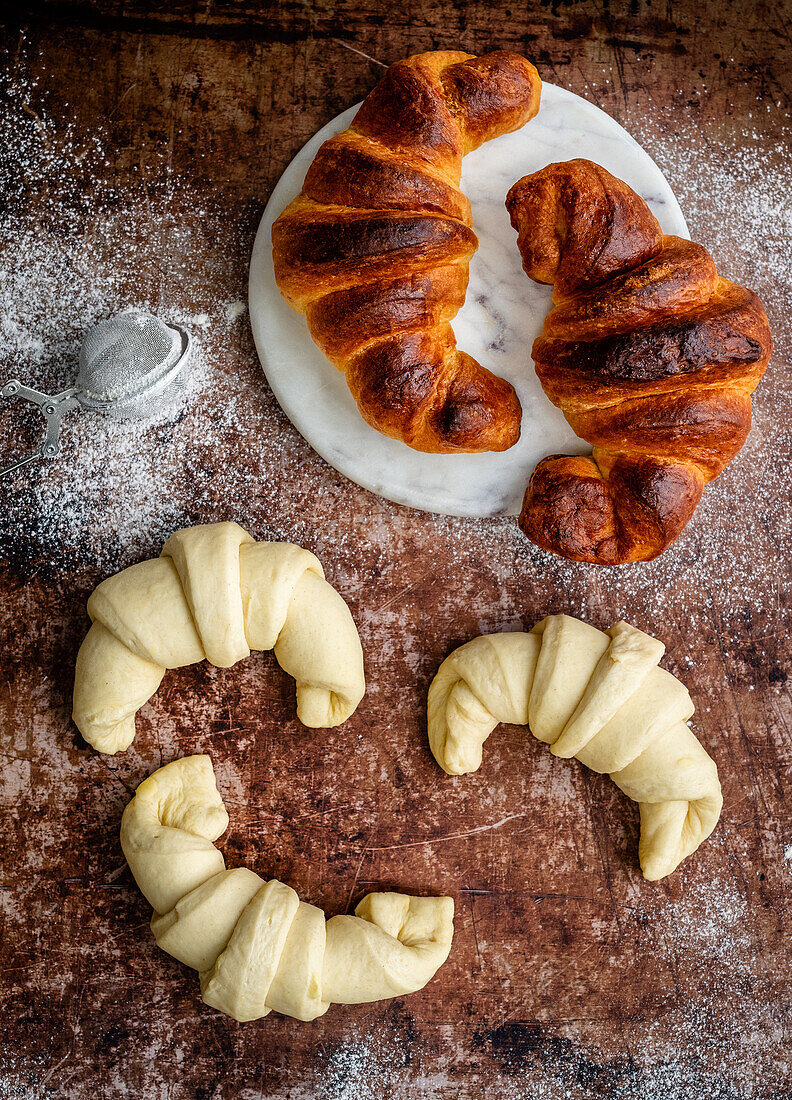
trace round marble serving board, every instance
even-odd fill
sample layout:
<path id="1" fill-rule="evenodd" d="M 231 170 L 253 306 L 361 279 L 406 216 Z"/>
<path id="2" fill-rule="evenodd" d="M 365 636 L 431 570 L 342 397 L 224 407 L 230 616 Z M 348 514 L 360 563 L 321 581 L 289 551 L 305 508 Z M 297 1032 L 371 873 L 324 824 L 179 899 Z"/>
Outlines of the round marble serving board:
<path id="1" fill-rule="evenodd" d="M 518 515 L 526 484 L 536 463 L 550 452 L 584 453 L 590 448 L 571 431 L 562 415 L 543 394 L 529 352 L 551 304 L 551 289 L 534 283 L 525 276 L 504 202 L 508 189 L 517 179 L 554 161 L 583 157 L 596 161 L 629 184 L 645 198 L 666 233 L 689 237 L 682 211 L 658 166 L 627 132 L 596 106 L 570 92 L 545 82 L 539 115 L 520 130 L 487 143 L 463 160 L 461 188 L 470 199 L 479 248 L 471 262 L 466 302 L 452 324 L 460 348 L 515 386 L 523 408 L 521 440 L 503 453 L 436 455 L 420 453 L 375 431 L 362 420 L 342 374 L 326 359 L 311 340 L 304 317 L 290 310 L 275 284 L 271 250 L 271 223 L 300 191 L 304 176 L 321 143 L 348 126 L 360 105 L 350 108 L 329 123 L 302 148 L 281 177 L 262 217 L 252 253 L 249 291 L 251 322 L 259 357 L 275 396 L 295 427 L 324 459 L 351 480 L 385 498 L 423 510 L 462 516 Z"/>

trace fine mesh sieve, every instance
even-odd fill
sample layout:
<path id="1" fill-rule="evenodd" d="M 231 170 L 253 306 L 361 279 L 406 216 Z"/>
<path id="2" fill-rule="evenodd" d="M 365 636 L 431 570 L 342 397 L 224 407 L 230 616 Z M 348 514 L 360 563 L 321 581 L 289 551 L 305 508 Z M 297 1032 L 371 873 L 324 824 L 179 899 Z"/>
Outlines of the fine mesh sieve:
<path id="1" fill-rule="evenodd" d="M 83 408 L 115 418 L 146 418 L 176 403 L 185 380 L 192 340 L 186 331 L 141 310 L 131 309 L 101 322 L 86 334 L 80 350 L 78 375 L 74 386 L 52 397 L 23 385 L 17 380 L 10 380 L 0 391 L 1 398 L 22 398 L 40 407 L 46 419 L 46 437 L 35 452 L 0 471 L 0 477 L 38 459 L 52 459 L 61 451 L 58 440 L 61 419 L 70 411 Z"/>

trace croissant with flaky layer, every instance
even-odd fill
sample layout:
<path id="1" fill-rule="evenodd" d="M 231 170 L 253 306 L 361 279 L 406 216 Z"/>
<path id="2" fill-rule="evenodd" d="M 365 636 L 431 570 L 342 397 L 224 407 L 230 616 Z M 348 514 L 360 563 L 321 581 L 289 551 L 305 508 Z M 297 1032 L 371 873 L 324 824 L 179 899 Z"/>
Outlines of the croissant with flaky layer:
<path id="1" fill-rule="evenodd" d="M 227 829 L 229 819 L 216 785 L 210 757 L 198 755 L 173 761 L 150 776 L 138 788 L 121 821 L 121 846 L 136 882 L 155 911 L 151 925 L 158 947 L 199 972 L 203 1001 L 242 1022 L 257 1019 L 275 1011 L 307 1022 L 324 1013 L 332 1002 L 354 1004 L 412 993 L 426 985 L 449 955 L 453 933 L 453 900 L 448 897 L 414 897 L 392 892 L 367 894 L 352 916 L 335 916 L 326 922 L 322 910 L 300 901 L 294 890 L 277 880 L 265 881 L 247 868 L 225 869 L 224 857 L 212 843 Z"/>
<path id="2" fill-rule="evenodd" d="M 515 183 L 506 199 L 526 272 L 533 280 L 554 285 L 553 307 L 531 351 L 539 378 L 549 399 L 561 409 L 575 432 L 594 447 L 591 457 L 552 455 L 538 464 L 527 489 L 519 522 L 526 535 L 539 546 L 574 560 L 609 565 L 654 558 L 667 548 L 690 519 L 704 488 L 742 448 L 751 424 L 751 395 L 763 375 L 773 346 L 765 312 L 756 294 L 719 276 L 712 258 L 702 246 L 674 236 L 665 236 L 644 201 L 624 183 L 591 161 L 575 160 L 551 165 Z"/>
<path id="3" fill-rule="evenodd" d="M 199 526 L 176 532 L 165 544 L 161 557 L 134 565 L 102 582 L 87 601 L 92 624 L 77 656 L 73 703 L 73 719 L 86 740 L 97 750 L 112 754 L 127 748 L 135 736 L 135 713 L 156 692 L 166 671 L 206 660 L 219 667 L 229 667 L 256 650 L 273 650 L 281 667 L 297 680 L 297 713 L 303 724 L 312 727 L 335 726 L 349 718 L 365 691 L 362 650 L 355 624 L 343 599 L 324 578 L 322 566 L 312 553 L 288 543 L 257 542 L 235 522 Z"/>
<path id="4" fill-rule="evenodd" d="M 275 275 L 282 294 L 295 310 L 305 314 L 313 340 L 345 376 L 364 419 L 377 430 L 424 452 L 467 452 L 508 449 L 519 439 L 521 408 L 513 388 L 456 347 L 450 323 L 465 300 L 469 262 L 477 247 L 469 203 L 459 188 L 462 157 L 486 141 L 519 128 L 538 112 L 541 83 L 534 66 L 517 54 L 500 51 L 477 57 L 461 52 L 441 51 L 412 56 L 391 66 L 357 113 L 349 129 L 323 143 L 305 179 L 301 193 L 274 222 L 272 234 Z"/>
<path id="5" fill-rule="evenodd" d="M 535 738 L 549 745 L 554 756 L 577 759 L 596 772 L 609 774 L 618 787 L 639 805 L 641 825 L 639 856 L 644 876 L 651 881 L 666 877 L 712 833 L 723 805 L 716 766 L 686 724 L 695 710 L 687 690 L 674 676 L 657 666 L 665 648 L 662 643 L 621 621 L 604 632 L 566 615 L 546 617 L 531 631 L 481 636 L 460 647 L 443 662 L 429 690 L 428 729 L 432 753 L 445 772 L 458 776 L 480 768 L 483 744 L 500 721 L 529 726 Z"/>

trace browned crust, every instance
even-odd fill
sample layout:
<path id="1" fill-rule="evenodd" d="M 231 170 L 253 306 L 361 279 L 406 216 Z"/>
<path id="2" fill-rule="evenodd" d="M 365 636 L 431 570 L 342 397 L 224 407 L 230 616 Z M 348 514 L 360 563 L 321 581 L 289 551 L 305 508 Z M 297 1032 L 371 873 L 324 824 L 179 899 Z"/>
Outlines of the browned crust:
<path id="1" fill-rule="evenodd" d="M 568 297 L 555 296 L 557 303 L 545 321 L 545 335 L 564 338 L 592 339 L 651 325 L 658 321 L 667 322 L 670 314 L 683 315 L 704 303 L 723 286 L 711 257 L 701 245 L 673 236 L 666 236 L 659 252 L 648 260 L 642 260 L 633 267 L 616 273 L 604 284 L 576 291 Z"/>
<path id="2" fill-rule="evenodd" d="M 519 521 L 520 528 L 537 545 L 571 560 L 601 565 L 614 565 L 654 558 L 664 551 L 679 534 L 692 515 L 700 498 L 705 482 L 696 468 L 644 458 L 617 460 L 605 478 L 593 458 L 557 455 L 542 460 L 535 469 L 527 488 Z"/>
<path id="3" fill-rule="evenodd" d="M 450 347 L 454 334 L 448 333 L 445 341 L 436 341 L 420 329 L 373 343 L 352 360 L 347 371 L 348 383 L 366 422 L 384 434 L 403 440 L 416 449 L 431 452 L 467 451 L 471 449 L 501 451 L 513 445 L 519 434 L 519 403 L 512 389 L 506 382 L 487 372 L 470 357 Z M 512 416 L 502 415 L 511 405 Z"/>
<path id="4" fill-rule="evenodd" d="M 624 183 L 590 161 L 574 160 L 548 166 L 539 172 L 521 179 L 508 192 L 506 206 L 518 235 L 518 245 L 526 274 L 536 281 L 554 285 L 557 297 L 569 297 L 575 292 L 598 284 L 620 272 L 632 269 L 661 251 L 662 235 L 659 225 L 641 198 Z"/>
<path id="5" fill-rule="evenodd" d="M 427 171 L 427 166 L 419 161 L 411 165 L 406 158 L 384 160 L 382 146 L 348 130 L 322 144 L 307 174 L 303 186 L 303 194 L 318 203 L 364 209 L 385 210 L 389 209 L 442 214 L 470 224 L 470 203 L 457 187 L 440 177 Z"/>
<path id="6" fill-rule="evenodd" d="M 705 487 L 742 448 L 751 425 L 751 394 L 764 373 L 773 346 L 766 315 L 757 295 L 720 277 L 705 248 L 676 237 L 653 237 L 654 219 L 642 199 L 600 167 L 582 160 L 549 166 L 512 187 L 507 201 L 527 274 L 542 282 L 555 282 L 554 307 L 532 349 L 538 376 L 549 398 L 561 409 L 576 433 L 594 446 L 592 457 L 552 456 L 539 463 L 526 490 L 519 526 L 536 544 L 574 560 L 607 565 L 655 558 L 678 536 L 693 512 Z"/>
<path id="7" fill-rule="evenodd" d="M 538 111 L 541 83 L 534 67 L 519 55 L 501 51 L 477 58 L 463 53 L 443 51 L 418 55 L 392 65 L 360 109 L 350 129 L 324 143 L 307 175 L 303 190 L 272 226 L 273 254 L 277 284 L 293 308 L 306 314 L 312 336 L 328 357 L 344 372 L 364 418 L 373 426 L 419 450 L 438 452 L 503 450 L 518 440 L 521 409 L 513 388 L 457 349 L 449 323 L 464 301 L 469 261 L 478 244 L 470 224 L 470 206 L 458 188 L 462 156 L 485 141 L 520 127 Z"/>
<path id="8" fill-rule="evenodd" d="M 741 392 L 716 390 L 666 394 L 635 399 L 584 414 L 568 415 L 567 419 L 577 434 L 603 452 L 615 455 L 645 456 L 666 462 L 683 461 L 682 454 L 695 455 L 695 464 L 709 481 L 715 478 L 743 446 L 751 424 L 751 398 Z"/>
<path id="9" fill-rule="evenodd" d="M 382 280 L 392 274 L 397 265 L 404 280 L 433 266 L 452 262 L 467 264 L 477 246 L 476 234 L 461 222 L 443 216 L 394 212 L 369 212 L 346 211 L 344 217 L 324 207 L 296 212 L 288 223 L 277 221 L 273 227 L 273 241 L 276 251 L 276 278 L 283 293 L 297 295 L 309 302 L 336 290 Z"/>
<path id="10" fill-rule="evenodd" d="M 496 51 L 477 57 L 470 57 L 443 70 L 441 79 L 452 114 L 462 126 L 465 137 L 465 152 L 469 152 L 489 140 L 522 127 L 538 111 L 541 83 L 535 67 L 523 57 L 508 51 Z"/>
<path id="11" fill-rule="evenodd" d="M 765 313 L 755 293 L 731 284 L 726 292 L 699 305 L 693 311 L 664 318 L 644 327 L 588 340 L 537 337 L 532 352 L 540 382 L 555 405 L 592 407 L 611 404 L 637 394 L 646 395 L 679 390 L 682 374 L 686 385 L 750 384 L 753 389 L 761 377 L 761 362 L 770 337 Z"/>
<path id="12" fill-rule="evenodd" d="M 419 154 L 426 163 L 446 172 L 449 165 L 456 166 L 464 154 L 464 136 L 455 121 L 438 84 L 435 67 L 428 62 L 432 55 L 417 55 L 391 65 L 379 83 L 368 96 L 355 117 L 352 129 L 379 142 L 387 150 Z M 451 63 L 465 60 L 467 55 L 449 54 Z"/>
<path id="13" fill-rule="evenodd" d="M 410 281 L 401 277 L 369 282 L 361 287 L 352 287 L 324 295 L 307 305 L 306 314 L 314 340 L 331 360 L 346 360 L 361 348 L 361 333 L 365 333 L 369 341 L 402 333 L 436 329 L 454 316 L 464 301 L 467 283 L 467 267 L 456 263 L 416 274 Z"/>

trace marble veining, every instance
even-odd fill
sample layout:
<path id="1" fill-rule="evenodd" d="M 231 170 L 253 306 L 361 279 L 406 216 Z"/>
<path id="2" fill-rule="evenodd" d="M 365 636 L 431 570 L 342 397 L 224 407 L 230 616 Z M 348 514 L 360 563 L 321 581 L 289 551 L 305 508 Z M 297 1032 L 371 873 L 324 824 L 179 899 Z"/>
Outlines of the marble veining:
<path id="1" fill-rule="evenodd" d="M 530 349 L 551 304 L 551 288 L 536 285 L 524 275 L 504 201 L 508 189 L 517 179 L 554 161 L 582 157 L 591 158 L 630 184 L 645 198 L 666 232 L 689 237 L 682 211 L 659 168 L 633 138 L 611 118 L 583 98 L 551 84 L 544 84 L 541 112 L 521 130 L 488 143 L 464 159 L 461 187 L 471 201 L 479 248 L 471 262 L 467 300 L 452 324 L 460 347 L 516 387 L 523 409 L 521 440 L 507 452 L 470 455 L 424 455 L 373 430 L 361 419 L 343 376 L 328 362 L 311 340 L 304 318 L 290 309 L 275 286 L 270 239 L 272 223 L 300 189 L 306 171 L 321 143 L 350 124 L 357 106 L 341 114 L 310 140 L 287 168 L 272 195 L 260 225 L 251 259 L 250 306 L 254 337 L 265 374 L 281 406 L 303 436 L 327 462 L 355 482 L 388 499 L 428 511 L 464 516 L 517 514 L 530 473 L 541 458 L 553 452 L 583 453 L 588 449 L 544 395 L 533 368 Z"/>

